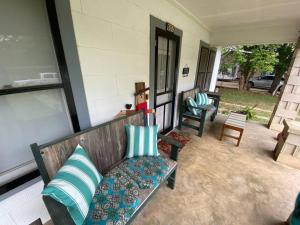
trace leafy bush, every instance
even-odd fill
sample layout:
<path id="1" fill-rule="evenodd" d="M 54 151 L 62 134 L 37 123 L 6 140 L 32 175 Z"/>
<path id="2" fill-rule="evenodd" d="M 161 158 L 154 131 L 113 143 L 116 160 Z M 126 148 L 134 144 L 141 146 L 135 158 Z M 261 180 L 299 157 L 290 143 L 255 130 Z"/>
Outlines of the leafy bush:
<path id="1" fill-rule="evenodd" d="M 249 106 L 244 107 L 240 112 L 239 110 L 239 113 L 246 115 L 246 119 L 248 120 L 252 120 L 256 117 L 256 113 L 255 110 L 254 110 L 257 105 L 255 105 L 251 107 Z"/>

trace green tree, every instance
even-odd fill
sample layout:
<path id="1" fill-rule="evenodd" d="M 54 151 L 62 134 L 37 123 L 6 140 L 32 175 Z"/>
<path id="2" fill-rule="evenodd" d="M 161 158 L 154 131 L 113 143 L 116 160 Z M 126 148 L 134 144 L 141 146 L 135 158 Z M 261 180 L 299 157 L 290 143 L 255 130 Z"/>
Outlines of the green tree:
<path id="1" fill-rule="evenodd" d="M 235 54 L 236 47 L 232 46 L 227 46 L 229 47 L 223 47 L 222 50 L 222 54 L 220 67 L 219 72 L 227 74 L 229 70 L 229 69 L 233 69 L 235 66 L 236 65 Z"/>
<path id="2" fill-rule="evenodd" d="M 255 73 L 261 73 L 272 72 L 277 61 L 275 49 L 277 47 L 274 45 L 254 45 L 250 46 L 244 45 L 246 46 L 231 46 L 223 48 L 222 56 L 222 60 L 220 68 L 220 72 L 226 71 L 234 66 L 239 65 L 239 70 L 241 74 L 239 84 L 239 89 L 249 89 L 248 81 L 253 77 Z"/>
<path id="3" fill-rule="evenodd" d="M 284 43 L 286 44 L 276 45 L 275 44 L 275 49 L 276 57 L 277 61 L 274 67 L 274 73 L 275 77 L 269 90 L 270 94 L 274 94 L 277 88 L 280 83 L 281 78 L 285 75 L 289 67 L 292 57 L 294 51 L 295 45 L 291 43 Z"/>
<path id="4" fill-rule="evenodd" d="M 250 46 L 239 46 L 235 52 L 235 58 L 236 62 L 240 65 L 240 71 L 241 75 L 239 83 L 239 89 L 249 89 L 249 80 L 253 77 L 255 73 L 263 73 L 272 72 L 276 63 L 276 56 L 273 45 L 254 45 Z"/>

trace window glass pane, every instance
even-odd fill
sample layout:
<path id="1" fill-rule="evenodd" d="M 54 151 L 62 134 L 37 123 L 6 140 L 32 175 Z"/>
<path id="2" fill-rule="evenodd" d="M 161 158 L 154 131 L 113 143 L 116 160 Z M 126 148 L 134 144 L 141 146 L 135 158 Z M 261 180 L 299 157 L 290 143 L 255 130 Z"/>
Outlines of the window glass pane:
<path id="1" fill-rule="evenodd" d="M 73 133 L 73 132 L 64 97 L 64 92 L 60 89 L 54 89 L 52 90 L 40 91 L 0 96 L 0 141 L 1 145 L 0 154 L 0 185 L 6 182 L 3 177 L 8 170 L 13 170 L 17 167 L 21 167 L 34 159 L 29 145 L 37 141 L 38 144 L 42 144 Z M 30 171 L 22 171 L 23 174 Z"/>
<path id="2" fill-rule="evenodd" d="M 56 83 L 61 82 L 51 35 L 46 11 L 45 0 L 2 0 L 0 10 L 0 85 L 0 89 L 27 86 Z"/>

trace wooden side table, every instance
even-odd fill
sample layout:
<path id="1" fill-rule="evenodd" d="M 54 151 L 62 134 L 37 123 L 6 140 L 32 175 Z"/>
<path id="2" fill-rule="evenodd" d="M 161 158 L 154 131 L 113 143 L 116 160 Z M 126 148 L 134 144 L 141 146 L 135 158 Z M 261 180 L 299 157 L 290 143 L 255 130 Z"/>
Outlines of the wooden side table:
<path id="1" fill-rule="evenodd" d="M 241 114 L 237 113 L 230 113 L 225 122 L 222 129 L 220 139 L 222 142 L 223 136 L 226 136 L 238 140 L 237 145 L 238 147 L 239 145 L 245 128 L 246 120 L 246 115 Z M 240 133 L 238 137 L 232 135 L 224 134 L 224 130 L 226 129 L 229 129 L 237 131 Z"/>

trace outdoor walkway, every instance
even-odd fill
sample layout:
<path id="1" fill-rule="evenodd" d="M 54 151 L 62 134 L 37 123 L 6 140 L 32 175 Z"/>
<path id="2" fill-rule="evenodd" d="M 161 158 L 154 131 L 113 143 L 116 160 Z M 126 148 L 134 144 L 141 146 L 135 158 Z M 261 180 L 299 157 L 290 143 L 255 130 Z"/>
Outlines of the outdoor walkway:
<path id="1" fill-rule="evenodd" d="M 278 225 L 285 221 L 293 208 L 296 196 L 300 189 L 300 171 L 275 162 L 272 157 L 272 152 L 276 144 L 276 132 L 268 130 L 265 126 L 254 123 L 248 123 L 239 148 L 237 148 L 233 139 L 225 139 L 222 143 L 218 140 L 221 127 L 225 117 L 219 115 L 214 123 L 207 122 L 207 128 L 202 138 L 192 135 L 191 140 L 180 153 L 176 187 L 173 191 L 166 187 L 161 188 L 154 197 L 133 222 L 134 225 L 183 225 L 188 224 L 211 225 Z M 190 131 L 195 135 L 195 131 Z"/>

